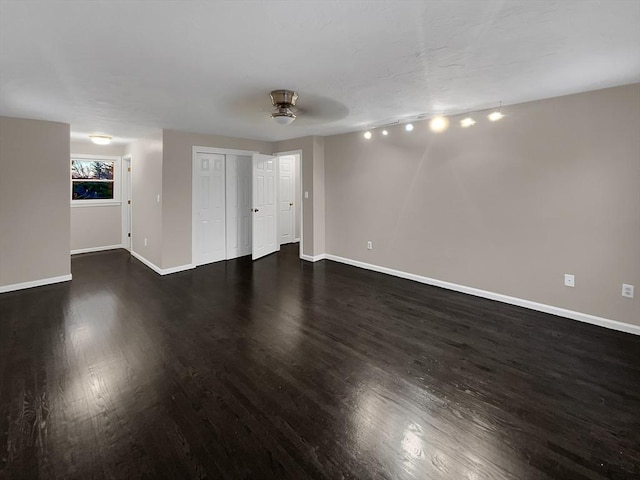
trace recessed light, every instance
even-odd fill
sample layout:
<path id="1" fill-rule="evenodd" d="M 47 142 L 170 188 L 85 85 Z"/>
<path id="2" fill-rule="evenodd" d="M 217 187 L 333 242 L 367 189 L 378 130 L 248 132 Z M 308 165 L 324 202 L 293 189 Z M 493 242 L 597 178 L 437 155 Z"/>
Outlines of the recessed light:
<path id="1" fill-rule="evenodd" d="M 487 118 L 491 121 L 493 122 L 498 121 L 504 117 L 504 115 L 499 111 L 494 111 L 489 114 Z"/>
<path id="2" fill-rule="evenodd" d="M 405 125 L 405 129 L 408 133 L 409 132 L 413 131 L 414 127 L 413 124 L 409 123 Z"/>
<path id="3" fill-rule="evenodd" d="M 89 137 L 93 142 L 94 143 L 98 145 L 106 145 L 110 143 L 112 139 L 112 137 L 107 135 L 89 135 Z"/>
<path id="4" fill-rule="evenodd" d="M 383 136 L 387 136 L 388 135 L 388 131 L 387 130 L 383 130 L 382 133 Z"/>
<path id="5" fill-rule="evenodd" d="M 432 118 L 429 124 L 431 130 L 435 132 L 441 132 L 447 129 L 449 125 L 449 121 L 446 117 L 442 116 L 437 116 Z"/>
<path id="6" fill-rule="evenodd" d="M 460 122 L 461 127 L 466 128 L 472 126 L 476 124 L 476 122 L 473 118 L 469 117 L 463 118 Z"/>
<path id="7" fill-rule="evenodd" d="M 364 138 L 367 139 L 367 140 L 372 138 L 372 133 L 370 131 L 366 131 L 364 134 Z"/>

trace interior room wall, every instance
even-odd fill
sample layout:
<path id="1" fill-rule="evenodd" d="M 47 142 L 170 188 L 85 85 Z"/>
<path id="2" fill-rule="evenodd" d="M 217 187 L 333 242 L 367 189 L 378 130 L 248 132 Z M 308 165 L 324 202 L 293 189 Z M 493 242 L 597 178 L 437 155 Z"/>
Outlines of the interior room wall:
<path id="1" fill-rule="evenodd" d="M 325 253 L 324 244 L 324 180 L 315 176 L 321 174 L 324 178 L 324 153 L 323 149 L 324 137 L 309 136 L 273 143 L 273 152 L 277 153 L 301 150 L 302 154 L 301 162 L 302 166 L 302 185 L 303 199 L 302 210 L 303 214 L 302 227 L 303 255 L 311 257 Z M 304 192 L 309 192 L 309 198 L 304 198 Z"/>
<path id="2" fill-rule="evenodd" d="M 325 238 L 326 234 L 325 216 L 326 212 L 325 201 L 325 137 L 316 137 L 313 138 L 313 190 L 314 194 L 313 207 L 314 214 L 313 221 L 314 255 L 324 254 L 326 250 Z"/>
<path id="3" fill-rule="evenodd" d="M 122 205 L 102 205 L 100 206 L 71 206 L 71 251 L 98 249 L 121 245 L 122 241 Z M 97 145 L 90 142 L 71 142 L 71 154 L 114 156 L 123 157 L 125 150 L 125 145 Z"/>
<path id="4" fill-rule="evenodd" d="M 164 202 L 163 193 L 163 135 L 161 130 L 146 137 L 129 144 L 125 149 L 125 154 L 131 154 L 132 212 L 132 252 L 142 257 L 157 267 L 162 268 L 162 250 L 164 240 L 162 226 L 163 217 L 162 212 Z"/>
<path id="5" fill-rule="evenodd" d="M 390 128 L 387 138 L 375 131 L 372 140 L 365 140 L 361 132 L 325 138 L 326 246 L 329 254 L 600 317 L 640 326 L 640 84 L 619 87 L 506 107 L 504 120 L 489 123 L 484 113 L 474 115 L 478 124 L 464 130 L 457 123 L 461 117 L 453 118 L 448 130 L 439 134 L 430 132 L 427 121 L 416 123 L 414 132 L 406 133 L 401 126 Z M 620 296 L 623 282 L 635 285 L 635 299 Z M 563 285 L 564 273 L 575 274 L 574 289 Z M 367 241 L 373 241 L 373 250 L 367 250 Z"/>
<path id="6" fill-rule="evenodd" d="M 162 268 L 173 268 L 191 264 L 192 258 L 192 159 L 193 146 L 215 147 L 219 148 L 252 151 L 268 154 L 272 153 L 272 142 L 203 134 L 191 133 L 172 130 L 163 130 L 163 176 L 162 180 L 164 196 L 163 211 L 163 237 Z"/>
<path id="7" fill-rule="evenodd" d="M 0 117 L 0 289 L 9 289 L 9 286 L 29 282 L 49 283 L 56 280 L 70 280 L 70 211 L 69 207 L 70 183 L 69 167 L 70 147 L 70 128 L 68 124 L 44 121 Z"/>

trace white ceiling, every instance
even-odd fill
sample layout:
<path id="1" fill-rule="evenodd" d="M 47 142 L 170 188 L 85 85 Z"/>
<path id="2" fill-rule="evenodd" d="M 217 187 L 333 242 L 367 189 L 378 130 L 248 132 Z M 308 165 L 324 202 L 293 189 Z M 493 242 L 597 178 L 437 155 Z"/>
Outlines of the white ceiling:
<path id="1" fill-rule="evenodd" d="M 2 0 L 0 7 L 0 111 L 2 115 L 68 122 L 78 138 L 95 131 L 110 134 L 122 143 L 161 128 L 270 140 L 341 133 L 423 114 L 458 113 L 492 106 L 500 102 L 510 104 L 640 81 L 640 4 L 637 0 L 409 1 L 392 0 L 346 1 L 10 1 Z M 300 107 L 308 111 L 289 127 L 276 125 L 267 118 L 271 108 L 268 93 L 277 87 L 298 90 Z"/>

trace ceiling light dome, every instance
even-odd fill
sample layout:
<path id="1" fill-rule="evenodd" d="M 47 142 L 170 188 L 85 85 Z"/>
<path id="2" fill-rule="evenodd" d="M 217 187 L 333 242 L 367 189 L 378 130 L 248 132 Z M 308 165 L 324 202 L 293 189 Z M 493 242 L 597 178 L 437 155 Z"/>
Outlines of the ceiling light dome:
<path id="1" fill-rule="evenodd" d="M 289 125 L 296 119 L 296 115 L 292 113 L 289 109 L 285 108 L 281 108 L 276 112 L 271 114 L 271 118 L 277 123 L 281 125 Z"/>
<path id="2" fill-rule="evenodd" d="M 97 134 L 93 135 L 89 135 L 89 137 L 92 141 L 94 143 L 98 145 L 107 145 L 111 142 L 112 138 L 111 136 L 105 135 L 100 135 Z"/>

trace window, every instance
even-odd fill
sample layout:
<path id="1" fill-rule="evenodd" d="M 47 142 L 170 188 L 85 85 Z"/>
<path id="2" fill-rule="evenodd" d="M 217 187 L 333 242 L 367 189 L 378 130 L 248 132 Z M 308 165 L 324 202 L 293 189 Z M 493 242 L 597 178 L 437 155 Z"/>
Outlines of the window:
<path id="1" fill-rule="evenodd" d="M 119 192 L 119 175 L 120 157 L 111 157 L 84 155 L 72 155 L 71 160 L 71 205 L 107 205 L 120 203 Z"/>

